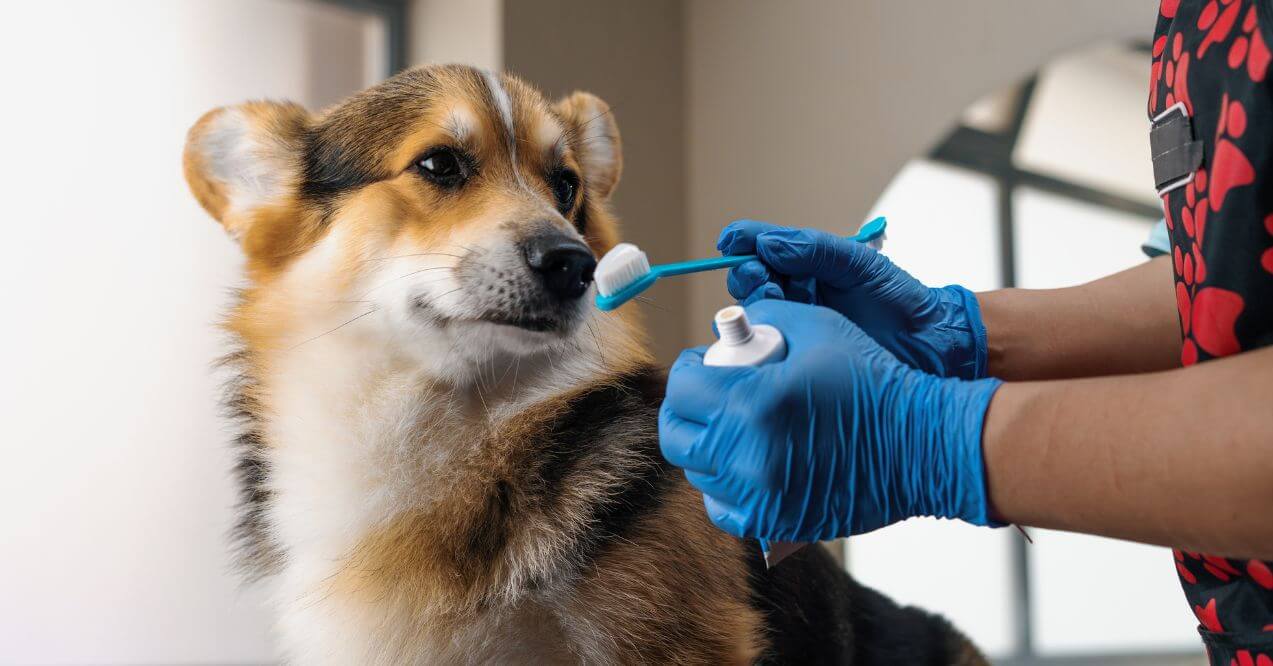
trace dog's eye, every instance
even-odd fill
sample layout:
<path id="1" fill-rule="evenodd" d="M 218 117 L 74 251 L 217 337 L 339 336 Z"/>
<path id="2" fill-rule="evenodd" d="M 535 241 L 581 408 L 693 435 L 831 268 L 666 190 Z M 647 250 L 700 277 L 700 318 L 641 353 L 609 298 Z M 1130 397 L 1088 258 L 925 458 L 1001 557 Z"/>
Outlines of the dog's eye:
<path id="1" fill-rule="evenodd" d="M 554 173 L 551 178 L 551 185 L 555 199 L 560 210 L 567 211 L 573 206 L 579 184 L 578 177 L 574 172 L 567 169 L 563 169 Z"/>
<path id="2" fill-rule="evenodd" d="M 427 153 L 416 162 L 416 167 L 423 176 L 432 181 L 445 187 L 454 187 L 463 183 L 469 176 L 469 171 L 466 161 L 451 148 L 438 148 Z"/>

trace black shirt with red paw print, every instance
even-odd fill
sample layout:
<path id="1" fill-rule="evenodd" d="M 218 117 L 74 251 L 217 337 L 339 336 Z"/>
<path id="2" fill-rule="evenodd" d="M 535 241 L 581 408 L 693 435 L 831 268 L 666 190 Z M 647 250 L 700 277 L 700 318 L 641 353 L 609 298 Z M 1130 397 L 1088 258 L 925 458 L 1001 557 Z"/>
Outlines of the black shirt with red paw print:
<path id="1" fill-rule="evenodd" d="M 1160 118 L 1179 103 L 1191 121 L 1193 138 L 1203 145 L 1201 165 L 1162 194 L 1165 218 L 1169 230 L 1182 335 L 1181 364 L 1189 365 L 1273 344 L 1273 83 L 1269 79 L 1273 30 L 1273 0 L 1162 0 L 1155 34 L 1148 109 L 1150 118 Z M 1175 564 L 1186 595 L 1202 626 L 1198 627 L 1212 663 L 1221 666 L 1273 666 L 1273 565 L 1257 560 L 1240 560 L 1175 550 Z M 1266 513 L 1273 507 L 1251 507 Z"/>

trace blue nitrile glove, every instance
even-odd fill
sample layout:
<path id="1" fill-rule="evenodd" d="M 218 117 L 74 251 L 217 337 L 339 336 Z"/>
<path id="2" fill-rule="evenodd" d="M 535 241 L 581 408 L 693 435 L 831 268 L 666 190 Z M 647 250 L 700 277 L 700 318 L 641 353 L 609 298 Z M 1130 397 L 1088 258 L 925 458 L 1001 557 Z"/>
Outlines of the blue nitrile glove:
<path id="1" fill-rule="evenodd" d="M 987 376 L 987 336 L 975 294 L 958 285 L 930 289 L 891 262 L 888 258 L 863 243 L 813 229 L 792 229 L 750 220 L 739 220 L 728 225 L 719 236 L 717 247 L 724 255 L 758 254 L 761 261 L 748 262 L 730 270 L 727 282 L 728 290 L 743 306 L 762 298 L 777 298 L 827 306 L 849 318 L 886 349 L 911 366 L 939 376 L 972 379 Z"/>
<path id="2" fill-rule="evenodd" d="M 746 307 L 750 320 L 775 326 L 785 335 L 788 351 L 784 360 L 753 367 L 715 367 L 703 365 L 704 347 L 684 351 L 671 369 L 659 424 L 661 450 L 668 461 L 683 468 L 689 481 L 704 493 L 708 517 L 732 535 L 770 540 L 805 542 L 861 534 L 916 515 L 956 518 L 978 525 L 990 525 L 981 443 L 983 422 L 991 397 L 1001 383 L 998 379 L 966 380 L 937 378 L 900 362 L 845 317 L 827 308 L 776 300 L 762 300 Z"/>

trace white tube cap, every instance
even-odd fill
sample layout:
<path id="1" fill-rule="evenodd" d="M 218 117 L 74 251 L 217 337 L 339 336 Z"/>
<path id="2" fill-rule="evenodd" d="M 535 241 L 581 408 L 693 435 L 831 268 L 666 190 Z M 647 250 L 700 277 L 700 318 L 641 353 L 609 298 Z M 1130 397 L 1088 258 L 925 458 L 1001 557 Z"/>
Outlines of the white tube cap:
<path id="1" fill-rule="evenodd" d="M 739 306 L 729 306 L 718 311 L 715 316 L 715 321 L 722 343 L 733 346 L 744 344 L 753 337 L 753 332 L 745 310 Z"/>

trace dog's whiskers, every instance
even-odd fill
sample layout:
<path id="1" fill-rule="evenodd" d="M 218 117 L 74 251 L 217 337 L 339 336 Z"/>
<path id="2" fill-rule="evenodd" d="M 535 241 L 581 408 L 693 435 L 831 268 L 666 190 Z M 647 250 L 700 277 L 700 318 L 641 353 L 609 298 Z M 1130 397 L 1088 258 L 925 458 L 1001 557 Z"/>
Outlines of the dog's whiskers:
<path id="1" fill-rule="evenodd" d="M 373 307 L 366 312 L 356 316 L 333 328 L 321 334 L 314 336 L 299 343 L 289 348 L 289 351 L 294 350 L 299 347 L 343 328 L 377 311 L 377 308 Z"/>
<path id="2" fill-rule="evenodd" d="M 656 303 L 652 299 L 645 297 L 637 296 L 633 299 L 642 303 L 663 311 L 667 311 L 666 308 Z"/>
<path id="3" fill-rule="evenodd" d="M 365 297 L 378 290 L 395 282 L 420 273 L 436 270 L 448 270 L 454 267 L 446 266 L 439 266 L 435 267 L 430 267 L 416 270 L 389 280 L 374 287 L 358 296 Z"/>
<path id="4" fill-rule="evenodd" d="M 512 385 L 512 390 L 515 395 L 517 382 L 520 370 L 520 361 L 521 355 L 517 355 L 515 359 L 515 364 L 514 375 Z"/>
<path id="5" fill-rule="evenodd" d="M 437 295 L 427 300 L 417 300 L 416 304 L 422 308 L 428 308 L 443 298 L 451 294 L 463 289 L 463 287 L 458 287 Z"/>
<path id="6" fill-rule="evenodd" d="M 564 133 L 568 138 L 568 140 L 575 140 L 578 136 L 579 130 L 584 128 L 603 117 L 612 114 L 616 107 L 612 106 L 608 109 L 598 113 L 586 121 L 580 124 L 576 127 L 567 128 Z"/>
<path id="7" fill-rule="evenodd" d="M 460 248 L 471 254 L 480 254 L 480 251 L 469 246 L 461 243 L 452 242 L 447 245 L 452 245 Z"/>
<path id="8" fill-rule="evenodd" d="M 553 352 L 554 351 L 550 350 L 544 354 L 547 361 L 553 374 L 553 376 L 557 376 L 557 370 L 552 360 Z"/>
<path id="9" fill-rule="evenodd" d="M 475 389 L 478 397 L 482 405 L 485 417 L 485 423 L 489 424 L 491 420 L 490 410 L 485 398 L 483 390 L 483 370 L 479 367 Z"/>
<path id="10" fill-rule="evenodd" d="M 591 321 L 585 321 L 587 327 L 593 340 L 603 369 L 609 369 L 597 335 Z"/>
<path id="11" fill-rule="evenodd" d="M 366 263 L 380 261 L 387 261 L 397 259 L 417 257 L 428 256 L 445 256 L 463 260 L 464 255 L 459 255 L 441 252 L 424 252 L 422 253 L 415 253 L 391 256 L 375 257 L 361 260 L 357 263 L 361 264 Z"/>

